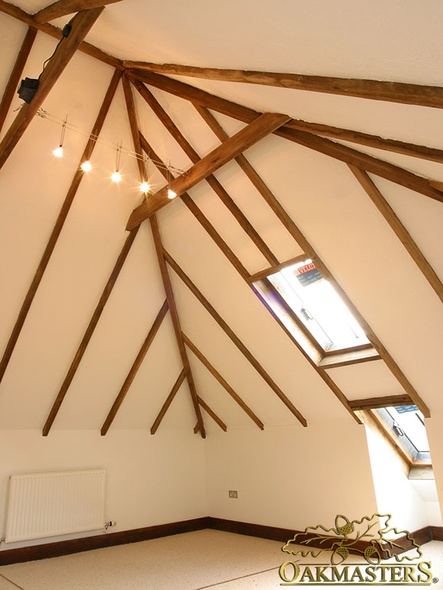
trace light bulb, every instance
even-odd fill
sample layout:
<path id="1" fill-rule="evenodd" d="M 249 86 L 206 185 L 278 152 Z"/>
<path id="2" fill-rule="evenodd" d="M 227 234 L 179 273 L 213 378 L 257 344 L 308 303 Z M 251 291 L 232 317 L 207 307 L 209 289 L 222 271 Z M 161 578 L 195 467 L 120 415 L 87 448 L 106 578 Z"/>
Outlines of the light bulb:
<path id="1" fill-rule="evenodd" d="M 117 170 L 112 174 L 111 179 L 114 183 L 119 183 L 122 179 L 122 177 L 118 170 Z"/>
<path id="2" fill-rule="evenodd" d="M 139 186 L 139 190 L 143 193 L 145 193 L 149 192 L 150 188 L 150 186 L 148 182 L 147 181 L 143 181 Z"/>
<path id="3" fill-rule="evenodd" d="M 60 146 L 52 151 L 53 155 L 58 158 L 62 158 L 63 156 L 63 148 L 60 144 Z"/>
<path id="4" fill-rule="evenodd" d="M 168 190 L 168 199 L 173 199 L 177 196 L 177 192 L 176 194 L 170 187 Z"/>
<path id="5" fill-rule="evenodd" d="M 89 160 L 85 160 L 81 165 L 81 169 L 85 172 L 87 172 L 91 171 L 92 167 L 92 166 Z"/>

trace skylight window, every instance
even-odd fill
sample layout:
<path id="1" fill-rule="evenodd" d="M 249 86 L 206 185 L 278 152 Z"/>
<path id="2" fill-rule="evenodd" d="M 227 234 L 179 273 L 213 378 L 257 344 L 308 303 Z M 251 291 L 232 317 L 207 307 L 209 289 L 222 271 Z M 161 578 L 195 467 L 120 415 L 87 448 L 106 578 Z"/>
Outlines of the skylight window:
<path id="1" fill-rule="evenodd" d="M 389 428 L 396 441 L 400 443 L 408 452 L 414 460 L 430 459 L 430 452 L 423 415 L 415 405 L 407 405 L 396 407 L 387 407 L 376 410 L 378 414 Z"/>
<path id="2" fill-rule="evenodd" d="M 362 329 L 332 286 L 321 274 L 310 259 L 285 268 L 277 273 L 268 276 L 267 279 L 278 294 L 293 312 L 324 352 L 337 351 L 363 346 L 370 344 Z M 278 297 L 266 299 L 281 320 L 287 322 L 287 314 L 278 303 Z"/>

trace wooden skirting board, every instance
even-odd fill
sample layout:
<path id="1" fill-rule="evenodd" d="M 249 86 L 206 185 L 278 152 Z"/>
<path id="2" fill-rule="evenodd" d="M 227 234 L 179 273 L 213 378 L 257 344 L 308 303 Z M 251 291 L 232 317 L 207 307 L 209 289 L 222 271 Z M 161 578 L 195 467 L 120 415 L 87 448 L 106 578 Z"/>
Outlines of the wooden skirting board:
<path id="1" fill-rule="evenodd" d="M 301 534 L 301 532 L 288 529 L 235 521 L 211 517 L 204 517 L 195 519 L 136 529 L 87 537 L 0 551 L 0 566 L 72 554 L 95 549 L 144 541 L 177 534 L 206 529 L 211 529 L 252 536 L 285 543 L 292 538 L 296 533 Z M 429 526 L 416 531 L 411 534 L 417 544 L 422 545 L 433 540 L 443 541 L 443 527 Z M 314 542 L 309 544 L 314 547 Z"/>

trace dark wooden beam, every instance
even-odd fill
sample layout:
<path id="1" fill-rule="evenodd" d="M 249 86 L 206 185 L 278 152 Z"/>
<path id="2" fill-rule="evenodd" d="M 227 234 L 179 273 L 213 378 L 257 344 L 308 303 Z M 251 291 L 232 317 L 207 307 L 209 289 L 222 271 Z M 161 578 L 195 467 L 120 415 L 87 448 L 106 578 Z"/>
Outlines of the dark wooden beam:
<path id="1" fill-rule="evenodd" d="M 75 174 L 42 257 L 39 264 L 22 306 L 0 363 L 0 384 L 2 380 L 25 321 L 28 313 L 55 247 L 84 174 L 79 165 Z M 82 156 L 80 160 L 80 164 L 85 160 L 89 159 L 95 146 L 119 82 L 121 75 L 121 71 L 115 71 L 107 91 L 97 118 Z"/>
<path id="2" fill-rule="evenodd" d="M 22 77 L 22 73 L 35 39 L 37 31 L 34 27 L 29 27 L 10 76 L 0 104 L 0 132 L 3 127 L 8 112 Z"/>
<path id="3" fill-rule="evenodd" d="M 151 435 L 154 435 L 158 429 L 165 415 L 182 384 L 186 376 L 186 372 L 184 368 L 183 368 L 171 391 L 168 396 L 163 405 L 152 426 L 150 430 Z"/>
<path id="4" fill-rule="evenodd" d="M 323 380 L 356 421 L 360 423 L 359 419 L 352 411 L 343 393 L 324 370 L 320 369 L 293 337 L 284 325 L 254 288 L 251 281 L 252 278 L 244 267 L 232 251 L 227 245 L 203 213 L 192 200 L 189 194 L 185 193 L 181 196 L 183 201 L 203 227 L 243 278 L 254 291 L 276 320 L 291 340 L 300 351 Z M 305 247 L 305 252 L 309 253 L 309 257 L 316 258 L 315 252 L 280 205 L 276 208 L 275 202 L 271 200 L 270 203 L 280 220 L 282 221 L 293 236 L 298 238 L 299 242 Z M 140 135 L 141 143 L 144 150 L 153 161 L 161 163 L 158 170 L 166 176 L 162 162 L 141 133 Z M 183 334 L 184 342 L 191 347 L 190 340 Z M 284 266 L 294 261 L 288 261 L 280 266 Z M 196 350 L 192 349 L 195 354 L 197 354 Z M 202 354 L 201 361 L 204 363 Z M 303 259 L 307 256 L 303 254 Z M 257 277 L 257 280 L 263 277 Z"/>
<path id="5" fill-rule="evenodd" d="M 227 430 L 227 426 L 201 397 L 198 397 L 198 401 L 201 406 L 217 424 L 225 433 Z M 199 428 L 198 423 L 197 426 Z"/>
<path id="6" fill-rule="evenodd" d="M 154 214 L 150 219 L 150 223 L 158 260 L 163 283 L 171 315 L 173 325 L 179 350 L 190 392 L 192 401 L 197 419 L 197 422 L 202 438 L 206 438 L 206 433 L 198 399 L 198 396 L 182 334 L 181 325 L 170 278 L 164 255 L 160 232 L 156 216 Z"/>
<path id="7" fill-rule="evenodd" d="M 222 98 L 172 78 L 151 72 L 129 69 L 128 73 L 132 78 L 184 99 L 188 100 L 195 104 L 199 104 L 228 116 L 232 117 L 240 121 L 249 123 L 260 116 L 260 113 L 252 109 Z"/>
<path id="8" fill-rule="evenodd" d="M 441 202 L 443 202 L 443 188 L 436 182 L 412 173 L 400 167 L 325 138 L 291 128 L 291 122 L 274 131 L 274 134 L 341 161 L 367 171 Z M 179 81 L 154 73 L 143 71 L 136 73 L 131 70 L 133 76 L 146 83 L 186 99 L 192 102 L 244 122 L 252 122 L 259 114 L 256 110 L 228 101 Z"/>
<path id="9" fill-rule="evenodd" d="M 140 134 L 138 126 L 137 115 L 137 111 L 130 83 L 127 76 L 123 75 L 122 84 L 123 87 L 127 113 L 130 125 L 130 128 L 136 156 L 136 160 L 138 168 L 140 182 L 148 181 L 147 175 L 140 138 Z"/>
<path id="10" fill-rule="evenodd" d="M 239 154 L 264 138 L 289 120 L 288 115 L 265 113 L 200 160 L 190 169 L 186 173 L 171 181 L 170 186 L 167 185 L 148 199 L 141 205 L 134 210 L 129 219 L 126 229 L 131 229 L 145 220 L 171 201 L 168 197 L 168 189 L 171 188 L 178 196 L 188 190 L 220 168 Z"/>
<path id="11" fill-rule="evenodd" d="M 405 169 L 385 161 L 363 153 L 349 147 L 322 137 L 300 131 L 293 129 L 285 128 L 279 130 L 278 134 L 294 142 L 356 167 L 417 192 L 443 203 L 443 193 L 432 186 L 432 181 L 411 172 Z"/>
<path id="12" fill-rule="evenodd" d="M 227 382 L 209 361 L 191 340 L 183 333 L 183 336 L 185 343 L 200 361 L 234 400 L 262 431 L 264 429 L 264 425 L 244 401 Z"/>
<path id="13" fill-rule="evenodd" d="M 221 250 L 243 278 L 247 280 L 249 273 L 232 250 L 218 233 L 203 213 L 197 206 L 191 198 L 188 193 L 182 193 L 181 198 L 184 203 L 212 238 Z M 145 137 L 140 133 L 140 140 L 143 149 L 157 166 L 158 170 L 167 178 L 166 168 L 164 164 L 147 141 Z"/>
<path id="14" fill-rule="evenodd" d="M 319 352 L 309 354 L 305 346 L 302 345 L 300 338 L 296 338 L 280 318 L 275 312 L 261 292 L 255 285 L 251 285 L 254 292 L 277 323 L 319 376 L 325 383 L 340 402 L 356 422 L 360 424 L 361 422 L 352 410 L 345 395 L 325 370 L 320 367 L 319 362 L 321 355 Z"/>
<path id="15" fill-rule="evenodd" d="M 347 96 L 375 100 L 439 108 L 443 108 L 443 87 L 438 87 L 405 83 L 364 79 L 356 79 L 325 76 L 318 76 L 289 73 L 283 73 L 211 68 L 203 68 L 173 64 L 158 64 L 142 62 L 124 61 L 125 66 L 134 70 L 155 72 L 163 74 L 185 76 L 222 81 L 262 85 Z"/>
<path id="16" fill-rule="evenodd" d="M 307 427 L 307 422 L 304 417 L 289 399 L 272 379 L 259 362 L 254 357 L 243 343 L 210 303 L 198 289 L 188 276 L 184 272 L 171 256 L 164 250 L 164 255 L 165 259 L 174 271 L 209 313 L 226 334 L 255 369 L 274 392 L 303 426 Z"/>
<path id="17" fill-rule="evenodd" d="M 43 428 L 42 436 L 47 436 L 59 411 L 65 397 L 82 359 L 111 293 L 138 232 L 138 228 L 129 233 L 126 239 L 120 254 L 112 271 L 93 314 L 80 344 L 53 405 Z"/>
<path id="18" fill-rule="evenodd" d="M 230 102 L 171 79 L 166 79 L 166 84 L 161 83 L 165 77 L 149 73 L 145 80 L 147 82 L 148 78 L 153 81 L 153 85 L 189 100 L 196 106 L 210 108 L 238 119 L 247 121 L 254 120 L 258 113 Z M 337 283 L 333 279 L 325 266 L 318 258 L 312 247 L 274 196 L 259 178 L 254 179 L 254 174 L 249 170 L 249 175 L 265 199 L 283 224 L 308 256 L 313 259 L 323 274 L 333 281 L 350 307 L 356 312 L 355 308 Z M 416 402 L 425 415 L 429 417 L 429 410 L 387 351 L 361 316 L 357 315 L 376 350 L 399 382 Z M 325 370 L 305 354 L 320 376 L 324 380 L 347 409 L 359 423 L 358 417 L 353 413 L 346 398 L 329 376 Z M 283 137 L 296 131 L 285 126 L 275 132 Z M 350 151 L 365 159 L 365 154 L 352 150 Z M 382 166 L 385 162 L 370 158 Z M 332 146 L 339 145 L 325 139 Z M 287 137 L 293 141 L 295 137 Z M 396 171 L 401 169 L 394 167 Z M 395 181 L 395 177 L 389 179 Z M 314 137 L 313 139 L 324 139 Z"/>
<path id="19" fill-rule="evenodd" d="M 254 243 L 267 261 L 271 264 L 278 264 L 278 260 L 258 233 L 215 176 L 210 175 L 205 179 L 217 195 L 232 214 L 240 226 Z M 195 165 L 200 159 L 200 155 L 193 148 L 177 127 L 171 118 L 155 98 L 145 85 L 134 79 L 134 85 L 141 95 L 146 101 L 172 136 L 182 148 Z M 223 141 L 229 138 L 226 136 Z"/>
<path id="20" fill-rule="evenodd" d="M 121 388 L 106 418 L 100 431 L 102 436 L 106 435 L 132 384 L 138 372 L 149 349 L 152 344 L 159 329 L 168 311 L 168 302 L 165 300 L 156 317 L 147 335 Z"/>
<path id="21" fill-rule="evenodd" d="M 0 169 L 2 168 L 34 117 L 76 51 L 79 45 L 87 34 L 103 10 L 102 7 L 78 13 L 74 18 L 70 34 L 61 41 L 56 52 L 49 62 L 39 78 L 39 85 L 35 95 L 29 103 L 24 103 L 0 144 Z"/>
<path id="22" fill-rule="evenodd" d="M 178 311 L 175 302 L 174 295 L 167 268 L 162 255 L 162 246 L 160 232 L 156 218 L 151 218 L 151 228 L 154 240 L 160 270 L 169 308 L 171 312 L 171 316 L 177 343 L 182 360 L 189 389 L 196 414 L 200 433 L 204 439 L 206 435 L 194 381 L 183 340 Z M 146 173 L 143 161 L 140 157 L 142 156 L 142 150 L 136 112 L 136 106 L 129 81 L 125 76 L 123 80 L 123 85 L 130 127 L 136 153 L 139 156 L 138 163 L 140 178 L 143 181 L 146 177 Z"/>
<path id="23" fill-rule="evenodd" d="M 406 394 L 401 395 L 397 395 L 382 397 L 369 398 L 354 400 L 349 400 L 349 404 L 353 411 L 374 409 L 379 408 L 383 408 L 393 406 L 398 406 L 409 405 L 413 403 L 412 399 Z"/>
<path id="24" fill-rule="evenodd" d="M 353 166 L 349 166 L 352 172 L 358 181 L 399 239 L 405 248 L 441 301 L 443 302 L 443 285 L 438 276 L 421 251 L 407 230 L 367 173 Z"/>
<path id="25" fill-rule="evenodd" d="M 119 2 L 122 0 L 59 0 L 35 13 L 33 17 L 36 23 L 46 23 L 57 18 L 76 13 L 82 11 L 104 6 L 113 3 Z"/>
<path id="26" fill-rule="evenodd" d="M 291 340 L 306 358 L 319 375 L 356 421 L 360 423 L 359 419 L 351 410 L 343 393 L 324 370 L 320 369 L 293 337 L 283 324 L 252 285 L 252 278 L 248 272 L 202 212 L 186 192 L 181 198 L 203 227 L 243 278 L 258 296 Z M 307 255 L 312 258 L 316 258 L 315 252 L 287 214 L 260 178 L 260 191 L 277 216 L 306 253 L 303 258 Z M 158 170 L 166 177 L 163 163 L 140 132 L 140 138 L 143 149 L 153 161 L 159 163 Z M 274 270 L 279 270 L 281 266 L 285 266 L 295 261 L 287 261 Z M 222 141 L 227 137 L 223 130 Z M 256 277 L 256 281 L 263 277 Z M 186 338 L 183 334 L 186 343 Z"/>
<path id="27" fill-rule="evenodd" d="M 364 319 L 335 280 L 327 268 L 319 258 L 313 248 L 266 185 L 251 166 L 244 156 L 240 156 L 239 164 L 262 195 L 275 214 L 297 243 L 314 262 L 325 277 L 332 282 L 357 319 L 374 346 L 374 352 L 370 355 L 372 359 L 378 356 L 382 358 L 397 379 L 414 400 L 425 415 L 429 416 L 429 410 L 377 337 Z M 346 397 L 326 372 L 329 364 L 313 357 L 304 348 L 292 335 L 267 303 L 265 299 L 252 283 L 250 277 L 245 279 L 288 336 L 298 348 L 348 411 L 359 423 L 360 421 L 351 408 Z M 210 112 L 205 108 L 195 104 L 197 109 L 220 139 L 224 139 L 227 135 Z M 341 358 L 340 365 L 345 364 Z"/>
<path id="28" fill-rule="evenodd" d="M 437 148 L 405 142 L 390 138 L 386 138 L 358 131 L 305 121 L 297 119 L 292 119 L 287 125 L 287 127 L 321 136 L 358 144 L 382 150 L 422 159 L 443 163 L 443 150 Z"/>
<path id="29" fill-rule="evenodd" d="M 62 30 L 48 23 L 39 23 L 34 20 L 34 16 L 26 12 L 20 8 L 3 0 L 0 0 L 0 12 L 8 15 L 26 24 L 27 25 L 45 33 L 54 38 L 60 40 L 62 37 Z M 124 72 L 125 69 L 120 60 L 108 54 L 87 42 L 84 41 L 79 45 L 78 50 L 89 55 L 94 58 Z"/>
<path id="30" fill-rule="evenodd" d="M 308 258 L 307 254 L 304 253 L 291 259 L 285 261 L 275 266 L 264 269 L 253 274 L 248 277 L 247 281 L 250 285 L 257 281 L 267 278 L 267 277 L 295 264 L 303 262 Z"/>

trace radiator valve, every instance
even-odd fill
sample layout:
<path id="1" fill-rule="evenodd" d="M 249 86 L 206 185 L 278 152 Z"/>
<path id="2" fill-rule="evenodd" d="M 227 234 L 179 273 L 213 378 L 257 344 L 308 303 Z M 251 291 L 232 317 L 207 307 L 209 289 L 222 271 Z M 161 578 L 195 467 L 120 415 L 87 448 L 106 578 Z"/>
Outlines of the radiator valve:
<path id="1" fill-rule="evenodd" d="M 109 521 L 105 523 L 105 530 L 108 530 L 108 528 L 116 526 L 116 522 L 114 521 Z"/>

